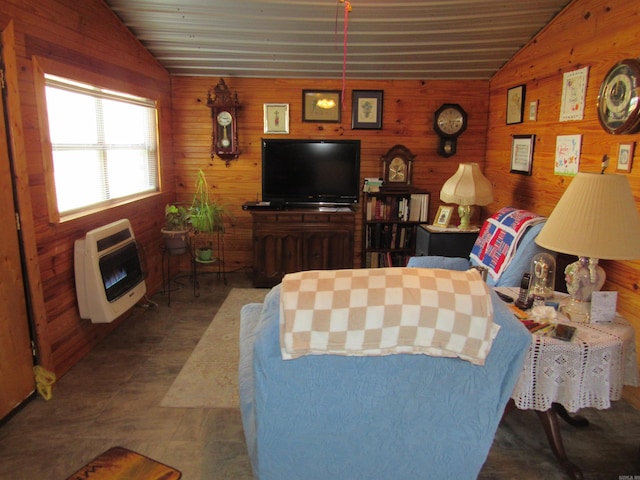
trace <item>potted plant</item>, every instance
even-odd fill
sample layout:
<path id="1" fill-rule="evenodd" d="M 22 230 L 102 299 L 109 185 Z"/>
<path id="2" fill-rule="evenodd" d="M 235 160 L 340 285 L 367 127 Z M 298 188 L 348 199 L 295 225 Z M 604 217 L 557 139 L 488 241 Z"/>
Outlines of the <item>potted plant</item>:
<path id="1" fill-rule="evenodd" d="M 182 254 L 186 252 L 188 248 L 189 226 L 189 211 L 184 207 L 177 204 L 165 205 L 165 226 L 161 231 L 165 241 L 165 246 L 169 254 L 176 255 Z"/>
<path id="2" fill-rule="evenodd" d="M 201 234 L 202 238 L 206 238 L 207 234 L 224 232 L 224 217 L 229 215 L 224 205 L 213 199 L 209 195 L 209 187 L 204 172 L 199 170 L 196 178 L 195 191 L 192 203 L 188 210 L 191 227 L 195 235 Z M 212 242 L 209 238 L 203 245 L 196 249 L 196 254 L 200 260 L 206 262 L 213 261 L 212 254 Z"/>

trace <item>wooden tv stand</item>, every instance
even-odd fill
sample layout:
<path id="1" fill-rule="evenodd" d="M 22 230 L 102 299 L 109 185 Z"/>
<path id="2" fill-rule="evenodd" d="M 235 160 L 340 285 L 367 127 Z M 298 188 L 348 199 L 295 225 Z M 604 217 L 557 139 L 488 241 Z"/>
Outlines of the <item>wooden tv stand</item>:
<path id="1" fill-rule="evenodd" d="M 253 281 L 255 287 L 271 287 L 279 283 L 285 274 L 306 270 L 353 268 L 353 258 L 355 223 L 355 212 L 349 208 L 328 209 L 310 208 L 297 208 L 284 210 L 271 210 L 265 209 L 251 210 L 253 221 Z"/>

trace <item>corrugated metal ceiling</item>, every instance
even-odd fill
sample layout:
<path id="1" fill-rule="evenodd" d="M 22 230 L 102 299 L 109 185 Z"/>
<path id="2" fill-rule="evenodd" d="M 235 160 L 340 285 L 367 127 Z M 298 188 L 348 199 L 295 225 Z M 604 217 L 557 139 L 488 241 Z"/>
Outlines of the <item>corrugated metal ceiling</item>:
<path id="1" fill-rule="evenodd" d="M 343 70 L 345 6 L 337 0 L 106 0 L 106 2 L 136 36 L 173 75 L 237 77 L 311 78 L 341 78 Z M 346 78 L 356 79 L 488 79 L 561 10 L 569 0 L 501 0 L 407 0 L 401 1 L 351 0 L 352 11 L 348 15 Z"/>

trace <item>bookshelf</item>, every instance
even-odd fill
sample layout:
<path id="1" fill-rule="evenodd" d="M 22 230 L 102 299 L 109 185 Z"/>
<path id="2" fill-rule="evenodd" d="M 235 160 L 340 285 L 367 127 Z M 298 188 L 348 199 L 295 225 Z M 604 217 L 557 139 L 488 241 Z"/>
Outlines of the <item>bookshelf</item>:
<path id="1" fill-rule="evenodd" d="M 363 210 L 363 231 L 362 266 L 366 268 L 375 268 L 391 266 L 405 266 L 409 258 L 415 254 L 417 225 L 428 222 L 430 193 L 426 191 L 386 191 L 382 190 L 377 192 L 365 192 Z"/>

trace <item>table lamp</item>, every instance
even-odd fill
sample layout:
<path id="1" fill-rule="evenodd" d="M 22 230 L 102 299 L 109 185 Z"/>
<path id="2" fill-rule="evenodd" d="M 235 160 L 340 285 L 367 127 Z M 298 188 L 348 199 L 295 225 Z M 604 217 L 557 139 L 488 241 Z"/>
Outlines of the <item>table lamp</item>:
<path id="1" fill-rule="evenodd" d="M 598 264 L 599 259 L 616 260 L 628 260 L 640 258 L 640 218 L 627 177 L 622 175 L 590 173 L 578 173 L 560 199 L 535 241 L 541 247 L 558 252 L 577 256 L 578 260 L 565 268 L 565 277 L 570 300 L 563 310 L 572 320 L 586 322 L 590 321 L 591 294 L 601 288 L 605 280 L 605 272 Z"/>
<path id="2" fill-rule="evenodd" d="M 492 186 L 490 182 L 481 172 L 478 163 L 460 163 L 457 172 L 445 182 L 440 192 L 440 199 L 446 203 L 454 203 L 459 205 L 458 210 L 460 220 L 459 229 L 464 230 L 468 230 L 472 229 L 470 222 L 474 205 L 485 206 L 493 201 Z"/>

